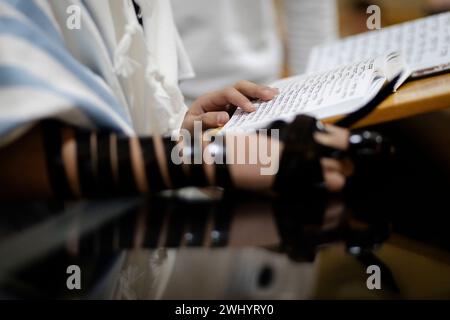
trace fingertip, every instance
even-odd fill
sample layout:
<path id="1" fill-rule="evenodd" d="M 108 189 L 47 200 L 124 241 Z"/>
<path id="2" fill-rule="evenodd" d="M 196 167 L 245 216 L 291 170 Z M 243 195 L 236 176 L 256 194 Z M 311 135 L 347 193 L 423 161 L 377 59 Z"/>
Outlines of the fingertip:
<path id="1" fill-rule="evenodd" d="M 261 98 L 264 100 L 270 100 L 274 98 L 279 94 L 279 90 L 276 88 L 267 87 L 262 90 L 262 94 Z"/>
<path id="2" fill-rule="evenodd" d="M 252 113 L 250 112 L 252 112 L 256 111 L 256 107 L 254 106 L 252 102 L 249 101 L 243 105 L 242 108 L 244 111 Z"/>
<path id="3" fill-rule="evenodd" d="M 226 124 L 230 119 L 228 113 L 224 112 L 220 112 L 217 116 L 217 122 L 218 126 L 222 126 Z"/>

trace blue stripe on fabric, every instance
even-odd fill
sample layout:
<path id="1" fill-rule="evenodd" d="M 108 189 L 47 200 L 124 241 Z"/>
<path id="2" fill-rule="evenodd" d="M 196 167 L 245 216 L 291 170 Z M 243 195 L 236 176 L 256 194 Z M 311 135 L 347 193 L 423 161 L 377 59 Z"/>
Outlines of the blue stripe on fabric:
<path id="1" fill-rule="evenodd" d="M 7 135 L 13 131 L 14 130 L 19 128 L 24 125 L 25 125 L 24 121 L 10 120 L 6 120 L 0 119 L 0 137 L 3 137 Z"/>
<path id="2" fill-rule="evenodd" d="M 111 95 L 108 91 L 97 82 L 93 73 L 71 56 L 69 52 L 65 48 L 57 46 L 46 38 L 41 36 L 36 31 L 31 29 L 23 23 L 14 19 L 7 17 L 0 17 L 0 34 L 9 34 L 26 40 L 46 53 L 55 59 L 65 68 L 69 71 L 82 82 L 88 86 L 100 98 L 128 123 L 130 126 L 130 120 L 125 111 L 118 102 L 115 97 Z"/>
<path id="3" fill-rule="evenodd" d="M 47 82 L 43 79 L 35 76 L 27 71 L 17 67 L 5 66 L 0 65 L 0 89 L 6 89 L 9 87 L 30 87 L 30 88 L 49 92 L 57 96 L 62 97 L 72 103 L 76 107 L 80 108 L 87 117 L 100 128 L 105 128 L 123 133 L 125 132 L 108 113 L 90 102 L 84 99 L 60 89 Z M 10 122 L 24 123 L 25 119 L 15 119 Z M 1 107 L 6 108 L 10 107 L 12 108 L 15 106 L 0 106 Z M 9 123 L 2 119 L 3 123 L 7 125 Z"/>
<path id="4" fill-rule="evenodd" d="M 60 34 L 44 11 L 32 0 L 0 0 L 12 6 L 17 10 L 26 16 L 35 24 L 44 31 L 49 36 L 54 40 L 61 44 L 64 43 L 62 38 Z"/>

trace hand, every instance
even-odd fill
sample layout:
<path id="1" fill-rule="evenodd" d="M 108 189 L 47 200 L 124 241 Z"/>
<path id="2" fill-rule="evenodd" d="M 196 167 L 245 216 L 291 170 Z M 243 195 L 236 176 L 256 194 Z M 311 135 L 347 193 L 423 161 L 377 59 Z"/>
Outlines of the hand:
<path id="1" fill-rule="evenodd" d="M 347 178 L 351 176 L 354 170 L 352 162 L 349 160 L 339 160 L 328 158 L 321 158 L 321 164 L 326 187 L 332 192 L 337 192 L 342 190 L 345 186 Z M 329 125 L 327 125 L 326 128 L 327 133 L 317 132 L 314 136 L 315 140 L 322 145 L 342 150 L 348 149 L 349 130 Z"/>
<path id="2" fill-rule="evenodd" d="M 279 93 L 278 89 L 252 83 L 248 81 L 239 81 L 232 87 L 206 94 L 197 99 L 192 105 L 187 113 L 181 127 L 192 132 L 194 128 L 194 121 L 201 121 L 204 129 L 218 128 L 224 126 L 230 119 L 230 114 L 238 107 L 247 112 L 254 112 L 255 108 L 250 100 L 259 99 L 265 101 L 272 100 Z"/>
<path id="3" fill-rule="evenodd" d="M 262 158 L 255 156 L 256 163 L 250 163 L 245 161 L 232 163 L 228 167 L 230 171 L 234 186 L 238 189 L 265 192 L 273 190 L 279 171 L 273 169 L 272 173 L 262 174 L 261 168 L 277 168 L 284 151 L 285 144 L 279 139 L 272 140 L 269 135 L 263 134 L 245 134 L 245 144 L 236 149 L 236 143 L 226 144 L 227 150 L 227 155 L 231 155 L 231 159 L 249 159 L 250 145 L 265 146 L 271 145 L 271 151 L 264 163 L 261 162 Z M 339 192 L 344 188 L 347 180 L 353 173 L 353 163 L 349 160 L 338 160 L 324 157 L 319 159 L 321 166 L 325 187 L 331 192 Z M 316 142 L 322 145 L 342 150 L 348 149 L 349 143 L 349 131 L 344 129 L 332 126 L 325 126 L 327 133 L 318 132 L 313 135 Z M 241 135 L 238 133 L 229 133 L 226 137 L 227 141 Z M 240 157 L 236 152 L 243 152 Z M 211 168 L 211 172 L 215 171 Z M 270 142 L 263 140 L 270 140 Z"/>

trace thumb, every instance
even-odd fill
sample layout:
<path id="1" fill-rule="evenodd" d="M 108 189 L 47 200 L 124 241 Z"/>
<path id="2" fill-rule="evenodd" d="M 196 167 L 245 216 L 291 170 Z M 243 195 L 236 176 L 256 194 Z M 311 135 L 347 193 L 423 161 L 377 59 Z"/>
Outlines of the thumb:
<path id="1" fill-rule="evenodd" d="M 227 112 L 221 111 L 223 112 L 208 112 L 201 115 L 200 115 L 198 120 L 202 121 L 203 128 L 206 129 L 217 128 L 223 126 L 230 120 L 230 116 Z"/>

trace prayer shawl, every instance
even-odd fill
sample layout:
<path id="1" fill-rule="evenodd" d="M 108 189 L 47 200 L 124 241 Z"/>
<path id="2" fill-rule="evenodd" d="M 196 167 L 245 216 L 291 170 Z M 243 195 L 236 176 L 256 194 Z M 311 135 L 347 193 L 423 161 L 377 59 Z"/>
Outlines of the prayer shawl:
<path id="1" fill-rule="evenodd" d="M 130 135 L 168 134 L 179 128 L 186 112 L 186 107 L 178 86 L 178 80 L 194 76 L 174 24 L 169 0 L 135 0 L 141 8 L 143 28 L 139 23 L 132 0 L 0 0 L 0 144 L 11 141 L 39 120 L 52 118 L 74 125 L 87 128 L 105 129 Z"/>

